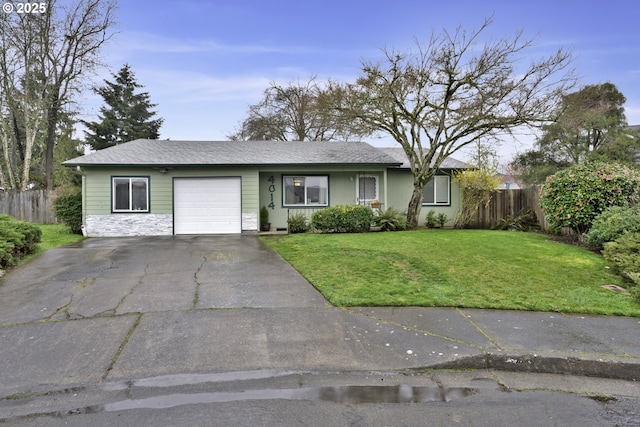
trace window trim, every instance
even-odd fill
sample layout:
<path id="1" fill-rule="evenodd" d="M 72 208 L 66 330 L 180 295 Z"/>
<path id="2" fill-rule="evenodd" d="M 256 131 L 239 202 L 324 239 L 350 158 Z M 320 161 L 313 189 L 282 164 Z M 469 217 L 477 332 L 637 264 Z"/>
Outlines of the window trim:
<path id="1" fill-rule="evenodd" d="M 430 203 L 423 200 L 422 205 L 427 206 L 451 206 L 451 176 L 446 174 L 436 174 L 430 179 L 434 181 L 434 199 L 433 197 L 434 202 Z M 435 181 L 437 177 L 443 177 L 447 178 L 447 202 L 442 202 L 438 203 L 437 200 L 438 200 L 437 187 Z M 427 186 L 425 183 L 425 187 L 423 190 L 423 198 L 424 196 L 424 192 Z"/>
<path id="2" fill-rule="evenodd" d="M 311 208 L 326 207 L 330 206 L 329 184 L 330 176 L 327 174 L 282 174 L 281 178 L 282 186 L 282 208 Z M 321 177 L 327 178 L 326 179 L 327 202 L 324 204 L 315 203 L 317 204 L 307 204 L 307 197 L 304 198 L 305 202 L 304 204 L 286 204 L 286 186 L 285 182 L 286 178 L 305 178 L 305 196 L 306 194 L 306 178 L 316 178 Z"/>
<path id="3" fill-rule="evenodd" d="M 111 176 L 111 212 L 116 214 L 123 213 L 150 213 L 150 176 L 134 176 L 128 175 L 126 176 Z M 132 181 L 137 179 L 141 179 L 145 180 L 146 184 L 146 205 L 147 209 L 143 210 L 135 210 L 131 209 L 132 199 L 132 193 L 131 189 Z M 129 179 L 129 209 L 116 209 L 115 187 L 115 183 L 116 179 Z"/>
<path id="4" fill-rule="evenodd" d="M 358 173 L 356 176 L 356 200 L 357 204 L 362 204 L 370 206 L 373 200 L 380 200 L 380 181 L 381 183 L 380 175 L 375 173 Z M 375 178 L 375 195 L 369 198 L 365 198 L 361 197 L 360 192 L 361 186 L 360 179 L 363 178 Z"/>

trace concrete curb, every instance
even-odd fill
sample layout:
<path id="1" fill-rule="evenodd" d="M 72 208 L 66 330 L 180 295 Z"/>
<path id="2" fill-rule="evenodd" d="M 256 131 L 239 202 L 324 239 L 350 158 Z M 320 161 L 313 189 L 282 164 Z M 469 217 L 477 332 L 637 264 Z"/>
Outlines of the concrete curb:
<path id="1" fill-rule="evenodd" d="M 423 368 L 424 369 L 491 369 L 501 371 L 557 374 L 637 381 L 640 380 L 640 360 L 633 358 L 613 358 L 583 359 L 570 356 L 543 356 L 535 354 L 523 354 L 515 355 L 487 353 L 483 355 L 475 355 Z"/>

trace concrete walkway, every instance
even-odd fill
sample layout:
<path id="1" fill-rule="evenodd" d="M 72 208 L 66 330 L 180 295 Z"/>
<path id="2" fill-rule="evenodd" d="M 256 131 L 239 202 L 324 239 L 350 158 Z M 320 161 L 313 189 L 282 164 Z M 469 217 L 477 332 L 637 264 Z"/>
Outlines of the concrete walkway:
<path id="1" fill-rule="evenodd" d="M 530 312 L 442 308 L 334 308 L 290 266 L 253 236 L 90 239 L 72 246 L 50 250 L 26 265 L 9 272 L 0 283 L 0 398 L 75 389 L 87 386 L 177 375 L 278 370 L 314 372 L 422 370 L 428 368 L 470 368 L 572 374 L 639 381 L 640 377 L 640 319 Z"/>

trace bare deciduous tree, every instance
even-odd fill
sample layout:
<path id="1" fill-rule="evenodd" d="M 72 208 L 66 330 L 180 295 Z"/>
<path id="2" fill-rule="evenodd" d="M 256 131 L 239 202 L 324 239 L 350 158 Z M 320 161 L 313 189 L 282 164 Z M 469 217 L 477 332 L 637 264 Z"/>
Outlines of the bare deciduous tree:
<path id="1" fill-rule="evenodd" d="M 380 62 L 367 62 L 363 64 L 363 74 L 354 84 L 333 88 L 342 92 L 340 110 L 348 117 L 362 121 L 373 128 L 391 136 L 402 146 L 409 160 L 413 174 L 414 189 L 408 205 L 407 218 L 412 226 L 417 226 L 423 198 L 423 189 L 444 159 L 471 143 L 493 137 L 523 125 L 537 125 L 549 120 L 563 93 L 576 83 L 570 67 L 571 53 L 560 50 L 548 57 L 522 65 L 523 59 L 530 60 L 526 50 L 533 46 L 533 41 L 522 39 L 522 32 L 517 33 L 513 39 L 489 40 L 482 47 L 478 46 L 481 36 L 493 21 L 487 18 L 477 31 L 468 32 L 460 28 L 452 33 L 446 31 L 432 36 L 426 46 L 416 40 L 416 50 L 408 52 L 383 51 L 385 58 Z"/>
<path id="2" fill-rule="evenodd" d="M 42 81 L 42 51 L 39 16 L 29 14 L 23 15 L 19 14 L 12 20 L 8 15 L 1 21 L 0 34 L 0 66 L 2 94 L 0 98 L 0 104 L 2 117 L 1 134 L 6 176 L 2 173 L 3 187 L 26 189 L 30 179 L 30 170 L 34 146 L 39 135 L 41 136 L 43 121 L 43 112 L 46 107 L 46 91 Z"/>
<path id="3" fill-rule="evenodd" d="M 346 120 L 331 107 L 335 104 L 333 98 L 334 92 L 327 90 L 331 83 L 325 84 L 312 77 L 306 82 L 291 82 L 284 84 L 272 83 L 270 87 L 264 91 L 264 98 L 257 104 L 250 105 L 248 117 L 241 123 L 239 128 L 235 133 L 227 136 L 232 140 L 274 140 L 285 141 L 290 140 L 303 141 L 307 140 L 314 141 L 347 140 L 361 137 L 369 132 Z"/>
<path id="4" fill-rule="evenodd" d="M 0 19 L 0 62 L 3 94 L 0 105 L 3 130 L 2 135 L 5 165 L 5 172 L 16 166 L 15 160 L 7 161 L 14 147 L 22 148 L 20 168 L 22 172 L 19 188 L 24 189 L 28 185 L 32 154 L 37 138 L 42 137 L 47 189 L 53 189 L 54 148 L 56 143 L 56 132 L 63 110 L 71 101 L 75 91 L 80 89 L 88 74 L 100 64 L 99 50 L 110 37 L 114 24 L 115 0 L 78 0 L 63 4 L 51 0 L 38 13 L 24 14 L 4 14 Z M 20 127 L 24 128 L 24 138 L 20 132 Z"/>

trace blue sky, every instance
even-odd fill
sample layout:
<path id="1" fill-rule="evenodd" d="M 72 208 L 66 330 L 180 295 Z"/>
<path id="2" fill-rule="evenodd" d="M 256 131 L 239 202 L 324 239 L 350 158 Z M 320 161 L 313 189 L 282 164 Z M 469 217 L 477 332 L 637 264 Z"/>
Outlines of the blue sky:
<path id="1" fill-rule="evenodd" d="M 626 113 L 629 124 L 640 124 L 640 5 L 636 0 L 554 0 L 483 1 L 461 0 L 342 0 L 119 0 L 117 34 L 103 51 L 104 59 L 110 68 L 98 76 L 97 83 L 127 62 L 157 107 L 158 114 L 165 119 L 160 138 L 207 140 L 225 139 L 246 115 L 247 105 L 260 101 L 262 92 L 271 82 L 306 81 L 311 75 L 342 81 L 353 81 L 359 74 L 362 61 L 380 58 L 380 48 L 408 49 L 412 47 L 414 38 L 427 41 L 433 31 L 453 30 L 458 26 L 476 30 L 485 17 L 493 16 L 495 21 L 484 34 L 494 38 L 511 38 L 519 30 L 537 43 L 529 52 L 533 57 L 542 56 L 563 47 L 573 52 L 574 64 L 583 84 L 613 82 L 627 98 Z M 532 140 L 525 136 L 517 141 L 504 141 L 501 151 L 505 158 L 526 148 Z M 101 100 L 90 96 L 85 101 L 83 119 L 95 120 Z M 376 145 L 392 145 L 389 141 L 371 141 Z"/>

